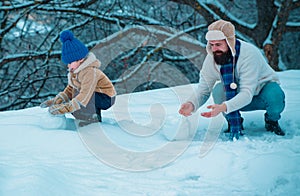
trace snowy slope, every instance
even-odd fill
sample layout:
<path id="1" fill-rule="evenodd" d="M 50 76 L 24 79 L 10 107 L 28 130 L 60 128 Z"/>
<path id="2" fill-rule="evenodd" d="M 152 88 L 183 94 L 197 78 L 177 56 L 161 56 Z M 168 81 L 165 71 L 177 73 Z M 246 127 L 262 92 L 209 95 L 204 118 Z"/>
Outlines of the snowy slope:
<path id="1" fill-rule="evenodd" d="M 228 136 L 215 129 L 216 124 L 220 124 L 221 128 L 226 128 L 222 117 L 217 117 L 214 122 L 222 123 L 211 123 L 211 119 L 204 119 L 197 113 L 188 118 L 181 117 L 177 112 L 181 102 L 188 96 L 194 86 L 183 86 L 167 89 L 163 89 L 118 96 L 116 105 L 108 111 L 103 112 L 104 122 L 100 125 L 94 124 L 81 128 L 72 127 L 71 118 L 66 124 L 66 119 L 49 115 L 47 110 L 37 107 L 16 111 L 0 112 L 0 195 L 181 195 L 300 195 L 300 120 L 299 98 L 300 94 L 300 72 L 292 70 L 278 73 L 284 90 L 286 94 L 286 108 L 283 114 L 280 123 L 287 135 L 283 137 L 264 131 L 263 111 L 255 111 L 242 114 L 245 119 L 245 135 L 240 140 L 233 142 L 228 141 Z M 200 111 L 206 110 L 203 106 Z"/>

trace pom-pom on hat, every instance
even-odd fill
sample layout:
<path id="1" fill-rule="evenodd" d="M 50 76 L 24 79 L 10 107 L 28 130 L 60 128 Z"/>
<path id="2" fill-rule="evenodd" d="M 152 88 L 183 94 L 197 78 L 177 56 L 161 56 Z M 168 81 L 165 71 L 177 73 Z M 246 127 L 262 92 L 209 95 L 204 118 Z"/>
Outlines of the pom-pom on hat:
<path id="1" fill-rule="evenodd" d="M 65 64 L 69 64 L 75 61 L 77 61 L 86 57 L 89 52 L 87 47 L 81 42 L 77 39 L 76 39 L 71 31 L 67 30 L 64 30 L 60 35 L 60 39 L 62 43 L 62 51 L 61 56 L 62 60 Z"/>
<path id="2" fill-rule="evenodd" d="M 214 22 L 208 26 L 208 32 L 206 33 L 206 37 L 205 37 L 207 41 L 214 40 L 221 40 L 225 39 L 232 53 L 232 56 L 235 56 L 236 53 L 235 48 L 235 40 L 236 42 L 235 33 L 235 28 L 233 24 L 227 21 L 223 20 L 219 20 Z M 207 45 L 207 50 L 209 51 L 210 49 L 209 42 Z"/>

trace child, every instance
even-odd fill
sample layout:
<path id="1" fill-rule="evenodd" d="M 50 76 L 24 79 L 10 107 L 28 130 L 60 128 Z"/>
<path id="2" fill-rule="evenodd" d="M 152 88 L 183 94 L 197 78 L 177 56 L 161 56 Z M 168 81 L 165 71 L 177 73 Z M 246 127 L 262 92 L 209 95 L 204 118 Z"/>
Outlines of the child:
<path id="1" fill-rule="evenodd" d="M 88 51 L 87 47 L 84 44 L 74 37 L 71 31 L 67 30 L 61 33 L 60 38 L 62 44 L 62 52 L 61 57 L 63 62 L 68 65 L 69 72 L 68 75 L 68 84 L 66 88 L 52 99 L 44 102 L 40 105 L 42 108 L 49 107 L 49 112 L 54 115 L 59 115 L 67 113 L 72 113 L 75 118 L 81 120 L 79 127 L 94 122 L 101 122 L 101 110 L 105 110 L 109 108 L 114 104 L 116 92 L 112 83 L 109 79 L 99 68 L 101 64 L 94 54 Z"/>

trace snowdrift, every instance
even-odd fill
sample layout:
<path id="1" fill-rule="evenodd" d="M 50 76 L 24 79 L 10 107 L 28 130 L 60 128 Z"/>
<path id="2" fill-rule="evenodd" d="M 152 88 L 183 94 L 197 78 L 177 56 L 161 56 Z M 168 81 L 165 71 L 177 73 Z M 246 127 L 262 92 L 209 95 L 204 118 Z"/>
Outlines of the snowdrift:
<path id="1" fill-rule="evenodd" d="M 300 71 L 291 71 L 278 72 L 284 90 L 286 94 L 286 108 L 282 115 L 280 123 L 287 136 L 281 137 L 264 130 L 263 111 L 243 112 L 245 133 L 238 141 L 232 142 L 228 141 L 228 135 L 217 131 L 210 119 L 204 119 L 197 113 L 188 118 L 181 117 L 177 112 L 181 103 L 189 94 L 196 85 L 190 85 L 117 96 L 117 105 L 109 110 L 103 112 L 103 124 L 92 124 L 79 129 L 70 115 L 57 117 L 49 115 L 47 110 L 37 107 L 14 111 L 0 112 L 0 195 L 158 195 L 300 195 L 300 182 L 300 123 L 299 119 L 300 113 L 299 105 L 300 89 Z M 216 117 L 223 130 L 227 126 L 222 117 Z M 204 105 L 199 112 L 206 110 Z"/>

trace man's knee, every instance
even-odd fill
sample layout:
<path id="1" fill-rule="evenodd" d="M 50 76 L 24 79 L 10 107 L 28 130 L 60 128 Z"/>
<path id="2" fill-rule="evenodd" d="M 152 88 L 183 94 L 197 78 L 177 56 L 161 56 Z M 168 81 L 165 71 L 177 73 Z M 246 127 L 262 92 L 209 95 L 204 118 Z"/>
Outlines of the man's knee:
<path id="1" fill-rule="evenodd" d="M 267 94 L 267 98 L 269 102 L 269 104 L 281 105 L 285 103 L 285 95 L 283 91 L 279 85 L 277 83 L 273 82 L 268 84 L 267 84 L 265 88 L 263 89 L 268 92 L 264 92 Z"/>
<path id="2" fill-rule="evenodd" d="M 267 105 L 267 112 L 271 114 L 273 113 L 275 114 L 279 114 L 284 110 L 285 106 L 285 95 L 283 91 L 277 83 L 273 82 L 268 84 L 267 85 L 264 89 L 265 97 Z"/>
<path id="3" fill-rule="evenodd" d="M 214 87 L 212 91 L 212 96 L 214 100 L 214 103 L 219 104 L 223 103 L 225 101 L 225 97 L 224 88 L 222 83 L 217 83 Z"/>

